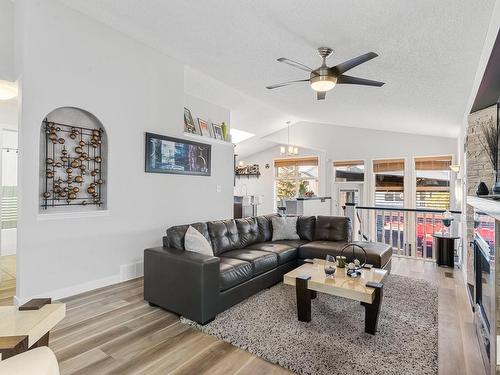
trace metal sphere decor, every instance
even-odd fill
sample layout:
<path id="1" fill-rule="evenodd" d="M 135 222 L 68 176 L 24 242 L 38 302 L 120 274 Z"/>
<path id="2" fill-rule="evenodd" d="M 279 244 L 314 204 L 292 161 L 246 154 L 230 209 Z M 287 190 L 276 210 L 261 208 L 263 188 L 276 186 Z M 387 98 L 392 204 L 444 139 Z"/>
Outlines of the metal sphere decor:
<path id="1" fill-rule="evenodd" d="M 104 156 L 102 151 L 104 130 L 100 128 L 93 128 L 79 127 L 51 121 L 46 118 L 43 122 L 41 132 L 44 149 L 42 156 L 43 166 L 42 175 L 44 180 L 41 195 L 41 205 L 45 210 L 50 207 L 79 205 L 80 206 L 94 206 L 99 207 L 104 204 L 102 194 L 104 181 L 103 168 Z"/>
<path id="2" fill-rule="evenodd" d="M 367 253 L 363 247 L 355 243 L 349 243 L 343 247 L 340 252 L 340 257 L 344 257 L 349 264 L 347 267 L 346 274 L 352 277 L 357 277 L 361 274 L 360 269 L 362 269 L 366 263 L 367 259 Z M 356 258 L 356 253 L 362 254 L 363 258 L 362 260 Z M 357 252 L 356 249 L 360 249 Z"/>

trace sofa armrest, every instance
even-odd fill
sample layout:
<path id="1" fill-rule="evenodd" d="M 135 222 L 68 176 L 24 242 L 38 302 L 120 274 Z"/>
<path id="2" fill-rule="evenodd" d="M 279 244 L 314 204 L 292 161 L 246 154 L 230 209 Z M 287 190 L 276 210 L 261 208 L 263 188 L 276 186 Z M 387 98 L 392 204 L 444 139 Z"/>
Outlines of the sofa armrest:
<path id="1" fill-rule="evenodd" d="M 151 303 L 186 317 L 199 323 L 203 324 L 215 318 L 219 292 L 219 258 L 193 252 L 164 247 L 147 249 L 144 252 L 144 298 Z"/>

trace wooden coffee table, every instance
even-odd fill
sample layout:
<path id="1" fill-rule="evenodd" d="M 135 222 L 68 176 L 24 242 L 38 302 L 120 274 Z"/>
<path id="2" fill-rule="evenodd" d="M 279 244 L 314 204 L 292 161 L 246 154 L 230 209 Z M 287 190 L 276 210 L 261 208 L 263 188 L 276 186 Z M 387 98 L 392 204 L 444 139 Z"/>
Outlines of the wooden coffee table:
<path id="1" fill-rule="evenodd" d="M 33 300 L 24 305 L 27 309 L 21 312 L 17 306 L 0 306 L 0 360 L 3 360 L 32 348 L 49 345 L 49 333 L 51 329 L 65 317 L 66 308 L 64 303 L 43 303 L 43 305 L 36 305 L 30 306 L 31 302 L 36 302 L 39 300 Z"/>
<path id="2" fill-rule="evenodd" d="M 361 270 L 362 274 L 356 278 L 352 278 L 346 274 L 346 268 L 338 268 L 333 277 L 326 277 L 324 270 L 324 260 L 314 258 L 313 263 L 306 263 L 284 275 L 284 284 L 291 285 L 296 287 L 298 321 L 311 322 L 311 299 L 316 298 L 316 293 L 319 292 L 346 298 L 360 302 L 365 308 L 365 332 L 375 334 L 377 329 L 378 319 L 382 301 L 383 293 L 383 286 L 382 282 L 387 273 L 386 270 L 374 268 Z"/>

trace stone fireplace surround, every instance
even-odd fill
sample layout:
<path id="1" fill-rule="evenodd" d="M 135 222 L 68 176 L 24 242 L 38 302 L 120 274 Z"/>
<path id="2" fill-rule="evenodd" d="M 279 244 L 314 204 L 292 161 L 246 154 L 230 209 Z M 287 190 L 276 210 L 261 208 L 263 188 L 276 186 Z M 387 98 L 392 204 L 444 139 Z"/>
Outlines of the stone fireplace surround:
<path id="1" fill-rule="evenodd" d="M 484 150 L 482 144 L 482 128 L 487 121 L 497 121 L 498 115 L 497 104 L 491 106 L 473 113 L 469 115 L 468 124 L 464 146 L 466 158 L 466 190 L 467 196 L 475 196 L 478 184 L 484 181 L 491 191 L 495 178 L 493 168 L 488 156 Z M 474 235 L 473 229 L 474 213 L 473 208 L 468 204 L 466 209 L 467 237 L 465 243 L 466 252 L 465 259 L 465 263 L 467 275 L 467 281 L 470 285 L 474 283 L 473 246 L 470 245 Z"/>

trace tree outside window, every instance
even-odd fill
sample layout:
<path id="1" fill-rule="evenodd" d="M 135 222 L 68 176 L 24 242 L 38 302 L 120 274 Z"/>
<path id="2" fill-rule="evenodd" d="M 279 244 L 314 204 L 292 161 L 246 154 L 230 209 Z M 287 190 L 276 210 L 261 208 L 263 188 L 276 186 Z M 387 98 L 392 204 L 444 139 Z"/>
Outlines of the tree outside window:
<path id="1" fill-rule="evenodd" d="M 284 199 L 291 199 L 299 197 L 311 197 L 317 195 L 319 182 L 318 175 L 318 157 L 311 157 L 307 158 L 294 158 L 275 160 L 275 174 L 276 198 L 278 201 Z"/>

